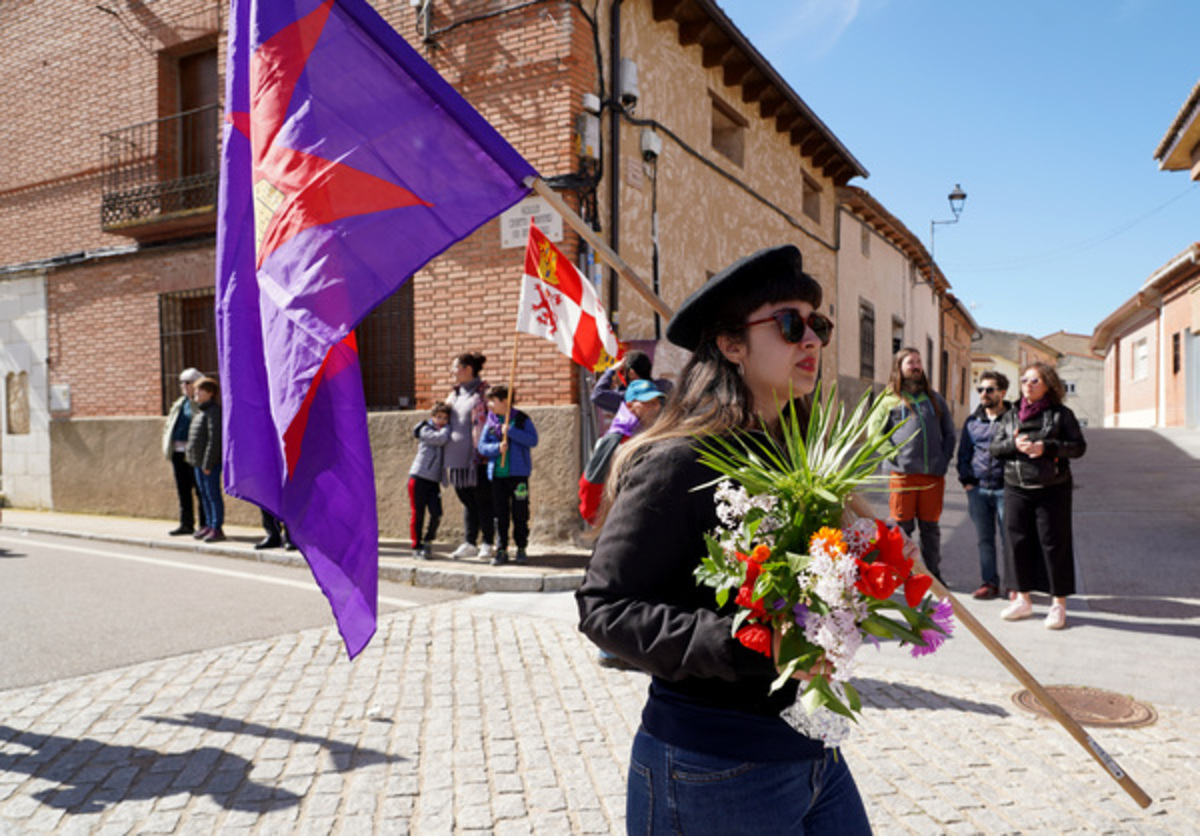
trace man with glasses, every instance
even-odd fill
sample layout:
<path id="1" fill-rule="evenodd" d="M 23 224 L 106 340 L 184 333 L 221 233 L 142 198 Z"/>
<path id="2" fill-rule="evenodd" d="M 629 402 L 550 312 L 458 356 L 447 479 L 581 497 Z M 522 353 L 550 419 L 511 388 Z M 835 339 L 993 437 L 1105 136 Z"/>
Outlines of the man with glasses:
<path id="1" fill-rule="evenodd" d="M 957 453 L 957 467 L 960 481 L 967 495 L 969 514 L 976 530 L 982 581 L 982 585 L 972 594 L 975 599 L 994 599 L 1001 593 L 997 559 L 996 532 L 1000 530 L 1002 545 L 1004 534 L 1004 464 L 990 454 L 990 445 L 1000 419 L 1011 406 L 1005 399 L 1008 386 L 1008 377 L 997 371 L 985 371 L 980 376 L 977 388 L 980 404 L 963 425 Z"/>

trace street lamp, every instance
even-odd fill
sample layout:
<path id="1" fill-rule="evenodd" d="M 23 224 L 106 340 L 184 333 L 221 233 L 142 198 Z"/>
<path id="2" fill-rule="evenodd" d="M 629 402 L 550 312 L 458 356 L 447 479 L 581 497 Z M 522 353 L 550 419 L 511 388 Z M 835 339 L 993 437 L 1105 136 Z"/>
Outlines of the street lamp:
<path id="1" fill-rule="evenodd" d="M 950 207 L 954 217 L 948 220 L 931 220 L 930 247 L 930 254 L 931 262 L 934 262 L 935 244 L 935 235 L 936 225 L 945 224 L 953 224 L 958 223 L 967 195 L 961 188 L 961 184 L 956 184 L 955 188 L 948 196 Z"/>

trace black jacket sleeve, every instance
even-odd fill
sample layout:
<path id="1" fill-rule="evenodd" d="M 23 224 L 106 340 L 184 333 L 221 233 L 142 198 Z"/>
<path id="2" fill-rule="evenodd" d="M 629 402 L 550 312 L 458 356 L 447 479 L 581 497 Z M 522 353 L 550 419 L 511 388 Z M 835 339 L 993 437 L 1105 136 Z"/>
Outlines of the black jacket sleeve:
<path id="1" fill-rule="evenodd" d="M 1006 412 L 997 425 L 994 431 L 990 446 L 990 454 L 996 459 L 1013 459 L 1017 456 L 1016 440 L 1017 412 L 1015 407 Z"/>
<path id="2" fill-rule="evenodd" d="M 692 490 L 714 478 L 715 473 L 697 462 L 689 441 L 663 442 L 624 469 L 616 498 L 600 535 L 583 582 L 576 595 L 580 616 L 580 629 L 600 647 L 634 663 L 655 676 L 671 681 L 693 678 L 715 678 L 732 681 L 744 676 L 774 676 L 773 661 L 742 646 L 732 635 L 732 614 L 717 612 L 713 589 L 697 586 L 693 573 L 705 551 L 703 535 L 717 524 L 712 488 Z"/>
<path id="3" fill-rule="evenodd" d="M 972 418 L 968 417 L 963 426 L 958 444 L 956 465 L 960 483 L 964 486 L 978 484 L 979 480 L 975 475 L 972 466 L 972 462 L 974 450 L 974 442 L 969 429 Z"/>
<path id="4" fill-rule="evenodd" d="M 1078 458 L 1084 455 L 1087 446 L 1077 419 L 1072 410 L 1065 406 L 1058 406 L 1057 410 L 1055 434 L 1051 437 L 1044 438 L 1045 454 L 1057 458 Z"/>

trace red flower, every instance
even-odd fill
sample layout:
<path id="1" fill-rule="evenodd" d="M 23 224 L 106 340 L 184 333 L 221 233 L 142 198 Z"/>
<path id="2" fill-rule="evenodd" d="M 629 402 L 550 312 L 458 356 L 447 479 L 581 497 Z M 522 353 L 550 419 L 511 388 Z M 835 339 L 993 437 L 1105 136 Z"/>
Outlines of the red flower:
<path id="1" fill-rule="evenodd" d="M 750 609 L 755 617 L 765 618 L 767 614 L 762 600 L 753 600 L 753 581 L 749 580 L 740 587 L 737 595 L 735 601 L 737 605 L 747 609 Z"/>
<path id="2" fill-rule="evenodd" d="M 932 578 L 927 575 L 917 573 L 912 575 L 904 582 L 904 591 L 906 602 L 910 607 L 917 607 L 928 591 L 932 583 Z"/>
<path id="3" fill-rule="evenodd" d="M 911 574 L 914 560 L 903 557 L 905 540 L 902 530 L 898 527 L 891 529 L 881 520 L 877 520 L 877 537 L 874 545 L 877 555 L 874 562 L 880 561 L 890 566 L 905 579 Z"/>
<path id="4" fill-rule="evenodd" d="M 763 625 L 752 624 L 742 627 L 735 636 L 741 644 L 749 649 L 771 658 L 772 652 L 771 648 L 773 635 L 771 630 Z"/>
<path id="5" fill-rule="evenodd" d="M 855 584 L 856 588 L 865 595 L 880 600 L 885 600 L 891 596 L 900 585 L 903 580 L 894 568 L 881 561 L 870 564 L 858 559 L 859 577 Z"/>
<path id="6" fill-rule="evenodd" d="M 747 562 L 746 569 L 745 583 L 752 587 L 760 574 L 762 570 L 760 564 L 753 562 Z"/>
<path id="7" fill-rule="evenodd" d="M 762 564 L 770 557 L 771 551 L 769 546 L 763 544 L 754 547 L 751 554 L 748 559 L 755 564 Z"/>

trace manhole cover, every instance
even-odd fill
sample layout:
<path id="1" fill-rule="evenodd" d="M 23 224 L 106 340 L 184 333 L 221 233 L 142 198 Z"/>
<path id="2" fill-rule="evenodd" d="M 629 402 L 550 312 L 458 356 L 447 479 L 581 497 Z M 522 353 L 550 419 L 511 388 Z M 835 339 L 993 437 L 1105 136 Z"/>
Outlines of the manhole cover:
<path id="1" fill-rule="evenodd" d="M 1049 686 L 1044 689 L 1062 706 L 1067 713 L 1081 725 L 1090 726 L 1138 727 L 1153 724 L 1157 719 L 1157 714 L 1150 706 L 1136 701 L 1127 696 L 1108 691 L 1082 686 Z M 1020 708 L 1045 717 L 1052 716 L 1029 690 L 1022 690 L 1014 695 L 1013 700 Z"/>

